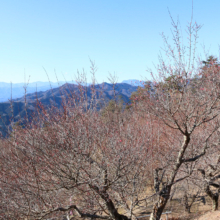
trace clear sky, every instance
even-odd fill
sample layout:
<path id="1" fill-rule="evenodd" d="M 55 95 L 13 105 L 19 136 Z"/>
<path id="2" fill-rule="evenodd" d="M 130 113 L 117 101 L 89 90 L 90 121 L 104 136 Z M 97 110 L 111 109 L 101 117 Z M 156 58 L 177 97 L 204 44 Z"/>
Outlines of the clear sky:
<path id="1" fill-rule="evenodd" d="M 16 83 L 24 81 L 24 72 L 30 76 L 30 82 L 39 81 L 48 81 L 45 73 L 43 67 L 47 70 L 51 81 L 56 82 L 54 71 L 55 69 L 60 81 L 64 81 L 63 74 L 67 80 L 73 80 L 78 68 L 79 72 L 84 68 L 87 73 L 89 80 L 90 63 L 89 59 L 94 60 L 98 69 L 96 76 L 99 83 L 107 80 L 109 73 L 116 74 L 119 82 L 128 79 L 142 79 L 147 76 L 146 68 L 152 67 L 152 63 L 158 63 L 158 54 L 163 43 L 160 33 L 163 32 L 170 37 L 171 22 L 167 7 L 175 20 L 179 17 L 183 31 L 191 16 L 192 0 L 186 0 L 78 0 L 0 0 L 0 82 L 11 82 Z M 217 55 L 220 41 L 220 30 L 219 25 L 220 15 L 219 11 L 220 7 L 220 0 L 207 1 L 201 0 L 194 0 L 194 19 L 200 24 L 204 25 L 199 34 L 200 37 L 199 42 L 209 48 L 211 54 Z"/>

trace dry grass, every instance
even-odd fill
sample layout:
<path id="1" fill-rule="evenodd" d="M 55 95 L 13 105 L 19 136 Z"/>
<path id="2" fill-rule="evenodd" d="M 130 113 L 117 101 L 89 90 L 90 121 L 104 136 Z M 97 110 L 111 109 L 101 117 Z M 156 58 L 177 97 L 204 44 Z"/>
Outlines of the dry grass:
<path id="1" fill-rule="evenodd" d="M 184 209 L 184 205 L 182 201 L 183 195 L 184 194 L 180 192 L 173 197 L 172 201 L 169 201 L 164 212 L 169 211 L 173 212 L 172 213 L 168 215 L 168 219 L 171 220 L 220 220 L 220 212 L 216 211 L 217 212 L 211 212 L 212 205 L 211 201 L 208 197 L 204 195 L 205 199 L 205 204 L 202 202 L 201 197 L 202 196 L 198 197 L 192 206 L 191 211 L 191 213 L 187 213 Z M 141 216 L 150 215 L 151 212 L 154 204 L 157 198 L 154 196 L 146 202 L 144 201 L 138 206 L 134 212 L 137 216 Z M 144 198 L 148 195 L 152 195 L 153 193 L 152 188 L 148 187 L 146 191 L 145 195 L 141 196 Z M 127 214 L 123 208 L 119 208 L 118 211 L 122 214 Z M 139 218 L 139 220 L 149 220 L 149 217 L 142 217 L 144 218 Z M 166 220 L 166 215 L 162 215 L 162 220 Z M 74 219 L 81 219 L 75 215 L 74 214 Z"/>
<path id="2" fill-rule="evenodd" d="M 191 209 L 191 213 L 187 213 L 184 208 L 184 205 L 182 200 L 183 198 L 183 193 L 180 192 L 173 197 L 172 201 L 169 201 L 164 212 L 169 211 L 173 212 L 170 214 L 168 214 L 169 220 L 196 220 L 205 213 L 211 210 L 212 206 L 211 200 L 206 196 L 204 194 L 205 201 L 205 205 L 203 202 L 201 198 L 201 196 L 197 198 L 195 202 L 193 204 Z M 149 215 L 151 212 L 154 204 L 156 200 L 156 196 L 147 201 L 147 205 L 144 201 L 135 211 L 138 217 L 139 216 Z M 153 194 L 151 190 L 151 189 L 148 188 L 147 193 L 148 195 Z M 144 218 L 140 218 L 140 220 L 147 220 L 150 218 L 148 217 L 142 217 Z M 162 215 L 162 220 L 166 219 L 166 215 Z M 218 219 L 220 220 L 220 216 Z"/>

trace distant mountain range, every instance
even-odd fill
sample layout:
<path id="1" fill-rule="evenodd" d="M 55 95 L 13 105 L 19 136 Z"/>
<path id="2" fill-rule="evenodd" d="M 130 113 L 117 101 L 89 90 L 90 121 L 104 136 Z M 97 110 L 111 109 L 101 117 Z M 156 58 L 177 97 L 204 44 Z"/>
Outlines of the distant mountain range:
<path id="1" fill-rule="evenodd" d="M 8 102 L 10 101 L 0 103 L 0 117 L 1 115 L 0 123 L 0 127 L 4 135 L 6 134 L 5 129 L 6 131 L 8 124 L 9 126 L 13 117 L 15 122 L 22 118 L 26 118 L 26 111 L 29 116 L 35 111 L 36 107 L 36 99 L 42 103 L 46 107 L 51 105 L 55 105 L 59 108 L 61 104 L 64 99 L 68 99 L 68 97 L 73 96 L 75 97 L 80 94 L 78 85 L 74 84 L 66 83 L 59 87 L 51 89 L 47 89 L 46 91 L 41 91 L 27 94 L 26 97 L 24 95 L 18 98 L 14 99 L 12 103 Z M 115 93 L 118 99 L 124 100 L 124 103 L 128 103 L 130 98 L 131 94 L 136 91 L 138 87 L 125 83 L 117 83 L 115 86 Z M 95 85 L 95 89 L 97 97 L 99 97 L 99 92 L 102 93 L 102 99 L 99 100 L 100 104 L 104 100 L 107 102 L 114 98 L 113 85 L 108 83 L 103 83 L 101 84 Z M 91 100 L 93 91 L 91 86 L 88 87 L 84 86 L 82 88 L 86 93 L 88 100 Z M 48 85 L 44 85 L 42 82 L 39 87 L 46 89 Z M 17 85 L 17 89 L 21 89 L 21 86 Z M 25 98 L 26 100 L 27 107 L 25 107 Z M 34 88 L 33 84 L 32 87 L 29 84 L 30 88 Z M 4 85 L 6 89 L 8 85 Z"/>
<path id="2" fill-rule="evenodd" d="M 16 100 L 18 98 L 22 98 L 20 97 L 24 96 L 25 90 L 24 91 L 25 84 L 23 83 L 10 83 L 0 82 L 0 102 L 5 102 L 11 99 L 11 97 L 12 95 L 12 99 Z M 35 93 L 36 91 L 40 92 L 50 90 L 52 87 L 52 89 L 57 88 L 65 84 L 66 83 L 76 84 L 77 86 L 77 82 L 73 81 L 69 81 L 67 82 L 63 81 L 55 82 L 43 82 L 40 81 L 36 82 L 28 83 L 26 92 L 27 94 L 31 93 Z M 124 83 L 134 86 L 143 86 L 143 80 L 142 82 L 138 80 L 134 79 L 129 79 L 131 80 L 125 80 L 121 82 Z"/>
<path id="3" fill-rule="evenodd" d="M 0 82 L 0 102 L 4 102 L 10 100 L 12 95 L 12 99 L 20 98 L 20 97 L 24 96 L 25 91 L 24 88 L 25 87 L 25 83 L 10 83 Z M 66 83 L 67 82 L 62 81 L 54 83 L 55 82 L 43 82 L 37 81 L 39 82 L 28 83 L 26 93 L 33 93 L 37 91 L 46 91 L 52 88 L 56 88 Z M 69 82 L 67 83 L 72 83 L 77 84 L 76 82 Z"/>

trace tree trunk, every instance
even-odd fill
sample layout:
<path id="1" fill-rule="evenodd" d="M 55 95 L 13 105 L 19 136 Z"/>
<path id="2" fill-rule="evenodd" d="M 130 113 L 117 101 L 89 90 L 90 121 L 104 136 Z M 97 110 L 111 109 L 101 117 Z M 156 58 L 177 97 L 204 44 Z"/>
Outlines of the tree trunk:
<path id="1" fill-rule="evenodd" d="M 192 202 L 189 202 L 189 198 L 187 194 L 187 193 L 186 191 L 183 198 L 184 202 L 185 210 L 188 214 L 189 213 L 191 212 L 191 208 L 197 197 L 198 193 L 193 195 L 191 201 Z"/>
<path id="2" fill-rule="evenodd" d="M 206 183 L 205 186 L 205 191 L 208 196 L 209 196 L 212 201 L 212 210 L 214 211 L 218 210 L 218 203 L 219 193 L 214 193 L 211 191 L 208 183 Z"/>
<path id="3" fill-rule="evenodd" d="M 189 144 L 190 140 L 190 135 L 185 133 L 183 142 L 178 154 L 176 162 L 171 174 L 169 180 L 166 184 L 162 189 L 159 194 L 159 198 L 158 202 L 156 202 L 153 208 L 150 218 L 150 220 L 160 220 L 160 218 L 167 203 L 170 197 L 170 193 L 172 185 L 173 185 L 174 181 L 179 169 L 183 162 L 183 157 L 186 150 Z M 157 177 L 158 174 L 157 171 L 156 171 L 154 176 Z M 159 179 L 155 178 L 156 181 Z M 157 187 L 154 189 L 158 189 Z"/>
<path id="4" fill-rule="evenodd" d="M 111 217 L 115 220 L 131 220 L 126 216 L 118 213 L 118 212 L 113 203 L 111 199 L 110 198 L 108 202 L 106 202 L 106 206 L 107 206 L 109 213 L 110 211 Z"/>
<path id="5" fill-rule="evenodd" d="M 107 209 L 110 215 L 113 220 L 132 220 L 130 219 L 126 216 L 122 214 L 119 214 L 117 210 L 114 205 L 113 201 L 110 199 L 108 194 L 106 190 L 102 191 L 100 191 L 98 187 L 94 186 L 92 186 L 90 185 L 91 188 L 96 191 L 105 202 Z"/>
<path id="6" fill-rule="evenodd" d="M 214 211 L 218 210 L 218 198 L 219 196 L 215 194 L 215 195 L 212 199 L 211 197 L 212 201 L 212 210 Z"/>
<path id="7" fill-rule="evenodd" d="M 152 212 L 149 220 L 160 220 L 161 216 L 166 205 L 169 199 L 170 194 L 171 186 L 165 186 L 161 191 L 160 193 L 158 202 L 156 202 L 153 208 L 153 211 Z"/>
<path id="8" fill-rule="evenodd" d="M 188 213 L 190 213 L 190 208 L 191 208 L 189 204 L 187 193 L 185 192 L 183 200 L 184 200 L 185 211 Z"/>

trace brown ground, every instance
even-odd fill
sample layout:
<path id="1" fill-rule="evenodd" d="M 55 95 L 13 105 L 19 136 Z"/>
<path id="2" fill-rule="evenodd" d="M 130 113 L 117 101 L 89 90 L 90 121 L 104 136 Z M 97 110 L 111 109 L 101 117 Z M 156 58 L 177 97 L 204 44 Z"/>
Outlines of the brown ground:
<path id="1" fill-rule="evenodd" d="M 205 197 L 205 205 L 201 200 L 201 198 L 198 198 L 194 203 L 191 209 L 191 213 L 189 215 L 184 209 L 184 205 L 181 201 L 182 195 L 176 195 L 178 196 L 174 196 L 173 200 L 168 202 L 168 203 L 164 212 L 169 211 L 173 212 L 172 213 L 168 215 L 168 219 L 183 220 L 220 220 L 220 211 L 215 212 L 211 212 L 212 205 L 211 201 L 208 197 L 204 195 Z M 147 206 L 145 206 L 145 203 L 141 204 L 141 205 L 136 211 L 137 216 L 144 216 L 149 215 L 153 207 L 154 201 L 153 197 L 151 202 L 149 200 Z M 145 217 L 138 219 L 141 220 L 149 220 L 149 217 Z M 166 215 L 162 215 L 162 220 L 166 220 Z"/>
<path id="2" fill-rule="evenodd" d="M 217 211 L 213 212 L 208 212 L 205 214 L 199 217 L 192 219 L 195 220 L 220 220 L 220 211 Z"/>
<path id="3" fill-rule="evenodd" d="M 211 200 L 205 195 L 205 205 L 201 200 L 201 198 L 198 198 L 194 203 L 191 209 L 191 213 L 189 215 L 184 209 L 184 204 L 181 202 L 182 196 L 181 194 L 177 194 L 173 199 L 172 201 L 169 201 L 164 212 L 169 211 L 173 212 L 172 213 L 168 215 L 168 219 L 173 220 L 220 220 L 220 211 L 212 212 L 211 210 L 212 206 Z M 138 206 L 134 213 L 136 213 L 138 217 L 142 216 L 144 217 L 137 219 L 140 220 L 150 220 L 148 219 L 150 218 L 145 216 L 150 214 L 154 203 L 156 198 L 152 197 L 152 199 L 148 200 L 148 203 L 142 202 L 139 207 Z M 119 213 L 122 214 L 128 214 L 124 211 L 123 207 L 122 209 L 118 209 Z M 151 196 L 153 194 L 149 188 L 147 191 Z M 166 215 L 162 215 L 162 220 L 166 220 Z M 80 219 L 75 216 L 74 215 L 74 219 Z M 219 204 L 220 204 L 220 198 L 219 200 Z M 220 210 L 220 206 L 219 205 L 219 210 Z"/>

